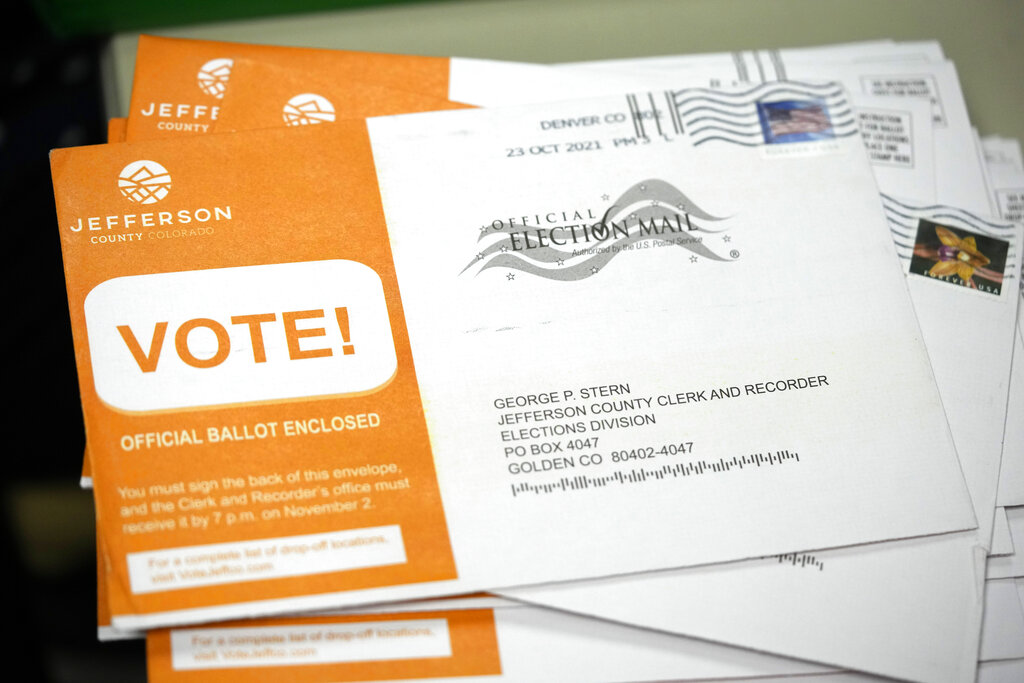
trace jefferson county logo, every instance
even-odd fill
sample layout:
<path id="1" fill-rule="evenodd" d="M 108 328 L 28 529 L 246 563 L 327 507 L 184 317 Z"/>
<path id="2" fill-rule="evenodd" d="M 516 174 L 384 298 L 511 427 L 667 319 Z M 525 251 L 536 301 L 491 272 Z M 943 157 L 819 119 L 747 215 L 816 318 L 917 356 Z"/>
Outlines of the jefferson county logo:
<path id="1" fill-rule="evenodd" d="M 131 201 L 143 204 L 153 204 L 165 198 L 171 189 L 171 179 L 166 169 L 159 163 L 148 160 L 140 160 L 129 164 L 121 171 L 118 180 L 118 185 L 121 193 Z"/>
<path id="2" fill-rule="evenodd" d="M 292 97 L 285 105 L 283 109 L 283 117 L 286 124 L 290 126 L 309 125 L 335 121 L 335 110 L 331 102 L 318 94 L 310 93 L 304 93 Z"/>
<path id="3" fill-rule="evenodd" d="M 205 93 L 219 99 L 223 98 L 233 63 L 233 59 L 221 58 L 208 61 L 200 68 L 197 77 L 199 88 Z"/>

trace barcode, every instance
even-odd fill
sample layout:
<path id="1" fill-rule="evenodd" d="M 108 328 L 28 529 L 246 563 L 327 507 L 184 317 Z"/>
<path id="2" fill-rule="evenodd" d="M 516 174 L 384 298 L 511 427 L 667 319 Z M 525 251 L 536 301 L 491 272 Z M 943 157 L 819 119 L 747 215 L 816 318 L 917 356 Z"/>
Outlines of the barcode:
<path id="1" fill-rule="evenodd" d="M 670 477 L 692 477 L 741 470 L 745 468 L 773 466 L 789 462 L 800 462 L 799 453 L 783 450 L 774 452 L 735 456 L 731 459 L 721 458 L 713 461 L 699 460 L 662 466 L 652 469 L 634 469 L 627 471 L 617 471 L 611 474 L 602 476 L 591 476 L 579 475 L 571 477 L 564 477 L 548 483 L 537 484 L 526 482 L 510 485 L 514 497 L 524 493 L 542 494 L 558 492 L 577 491 L 614 485 L 629 485 L 664 480 Z"/>
<path id="2" fill-rule="evenodd" d="M 794 566 L 805 567 L 817 567 L 821 572 L 823 569 L 823 563 L 813 555 L 802 553 L 791 553 L 782 555 L 774 556 L 779 563 L 789 563 Z"/>

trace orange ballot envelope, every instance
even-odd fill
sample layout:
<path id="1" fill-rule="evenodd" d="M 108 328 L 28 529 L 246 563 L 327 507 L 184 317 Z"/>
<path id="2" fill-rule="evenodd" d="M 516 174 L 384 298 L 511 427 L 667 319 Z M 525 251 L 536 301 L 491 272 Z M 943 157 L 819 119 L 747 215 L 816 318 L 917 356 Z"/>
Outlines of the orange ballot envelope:
<path id="1" fill-rule="evenodd" d="M 753 146 L 684 126 L 676 114 L 707 96 L 701 89 L 503 109 L 438 112 L 314 126 L 54 151 L 52 165 L 73 328 L 114 628 L 131 629 L 414 598 L 710 563 L 973 528 L 975 520 L 861 140 L 840 87 L 791 85 L 761 100 L 758 87 L 737 93 L 737 105 L 761 123 L 765 144 Z"/>
<path id="2" fill-rule="evenodd" d="M 150 683 L 208 683 L 224 681 L 290 681 L 305 683 L 340 683 L 344 681 L 408 680 L 459 683 L 598 681 L 700 681 L 819 674 L 831 668 L 701 641 L 525 605 L 491 609 L 453 611 L 441 606 L 405 614 L 321 615 L 234 622 L 152 631 L 147 633 L 147 663 Z"/>
<path id="3" fill-rule="evenodd" d="M 225 93 L 217 120 L 211 125 L 211 132 L 228 132 L 287 126 L 301 126 L 329 123 L 337 120 L 466 108 L 471 106 L 420 93 L 335 77 L 330 73 L 321 73 L 282 67 L 253 60 L 240 58 L 235 60 L 232 69 L 232 87 Z"/>
<path id="4" fill-rule="evenodd" d="M 393 90 L 404 90 L 421 98 L 430 97 L 446 101 L 449 88 L 449 58 L 274 46 L 154 37 L 140 35 L 126 135 L 128 141 L 201 134 L 213 132 L 236 59 L 257 60 L 272 56 L 272 65 L 314 74 L 327 71 L 337 81 Z M 309 105 L 308 100 L 301 100 L 293 106 L 293 112 L 300 116 Z M 305 93 L 294 92 L 288 98 Z"/>

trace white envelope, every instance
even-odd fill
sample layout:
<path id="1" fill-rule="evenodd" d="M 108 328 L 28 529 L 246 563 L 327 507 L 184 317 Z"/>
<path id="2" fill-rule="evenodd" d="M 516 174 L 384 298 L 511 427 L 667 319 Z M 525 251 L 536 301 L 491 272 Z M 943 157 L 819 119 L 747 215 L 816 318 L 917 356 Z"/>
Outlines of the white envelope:
<path id="1" fill-rule="evenodd" d="M 907 62 L 942 61 L 944 56 L 940 45 L 934 41 L 912 42 L 871 41 L 858 43 L 772 50 L 756 50 L 575 62 L 546 66 L 504 61 L 461 58 L 452 58 L 449 86 L 449 99 L 488 106 L 517 104 L 623 92 L 638 89 L 703 84 L 712 79 L 727 83 L 761 83 L 774 80 L 788 80 L 792 75 L 789 70 L 805 65 L 898 61 Z M 592 76 L 590 85 L 584 88 L 580 84 L 580 77 Z M 551 71 L 563 71 L 572 77 L 566 79 Z M 662 76 L 672 74 L 672 83 L 665 83 Z M 644 80 L 648 73 L 655 78 L 650 83 Z"/>
<path id="2" fill-rule="evenodd" d="M 545 221 L 563 221 L 554 208 L 588 204 L 595 193 L 597 201 L 607 201 L 609 216 L 644 219 L 669 199 L 662 192 L 686 192 L 671 201 L 711 215 L 755 215 L 760 226 L 842 212 L 833 209 L 837 196 L 831 192 L 825 205 L 816 203 L 821 197 L 785 183 L 815 177 L 816 186 L 828 186 L 827 168 L 837 161 L 817 151 L 838 148 L 839 136 L 821 146 L 759 148 L 671 131 L 674 125 L 690 131 L 688 121 L 664 121 L 664 139 L 652 138 L 652 144 L 611 136 L 601 127 L 620 110 L 628 117 L 632 99 L 577 101 L 535 107 L 449 112 L 369 120 L 379 180 L 400 282 L 409 317 L 412 345 L 421 358 L 432 359 L 417 366 L 428 409 L 428 422 L 438 427 L 432 435 L 436 450 L 463 456 L 439 472 L 443 488 L 482 480 L 492 466 L 476 454 L 485 444 L 495 442 L 494 423 L 535 413 L 502 406 L 488 424 L 473 416 L 473 405 L 530 395 L 546 387 L 597 384 L 568 364 L 565 354 L 530 353 L 529 374 L 506 371 L 497 400 L 483 378 L 492 377 L 495 359 L 512 358 L 523 348 L 554 343 L 571 325 L 576 339 L 589 341 L 571 353 L 600 354 L 603 375 L 639 378 L 632 383 L 630 395 L 619 398 L 639 405 L 638 398 L 657 394 L 637 389 L 656 380 L 643 379 L 623 335 L 671 324 L 664 315 L 668 301 L 685 302 L 693 323 L 677 330 L 675 346 L 685 359 L 675 397 L 661 403 L 680 412 L 665 412 L 669 431 L 649 426 L 636 436 L 608 432 L 597 447 L 631 465 L 648 447 L 679 433 L 669 415 L 688 415 L 686 432 L 696 438 L 705 431 L 702 420 L 713 419 L 717 423 L 731 408 L 723 402 L 713 412 L 700 405 L 670 405 L 694 400 L 685 396 L 706 385 L 725 389 L 730 378 L 755 371 L 769 363 L 763 344 L 769 335 L 782 334 L 788 357 L 805 361 L 816 355 L 796 350 L 809 339 L 821 340 L 831 357 L 847 353 L 845 339 L 857 327 L 847 317 L 863 306 L 863 293 L 858 292 L 847 311 L 842 303 L 844 288 L 829 286 L 829 304 L 817 313 L 803 315 L 800 333 L 793 326 L 784 331 L 770 321 L 793 309 L 807 281 L 775 278 L 770 289 L 761 288 L 756 312 L 705 309 L 686 294 L 696 284 L 679 273 L 680 281 L 658 278 L 659 294 L 651 300 L 636 295 L 629 259 L 634 257 L 656 269 L 657 257 L 667 252 L 627 250 L 634 237 L 615 248 L 588 254 L 582 231 L 575 238 L 565 229 L 556 238 L 580 241 L 579 256 L 599 257 L 574 261 L 566 248 L 565 270 L 542 244 L 554 234 L 547 232 Z M 567 510 L 573 497 L 552 497 L 547 486 L 561 487 L 561 479 L 542 479 L 543 487 L 526 477 L 511 482 L 515 495 L 530 495 L 537 502 L 511 508 L 480 486 L 477 499 L 448 518 L 453 533 L 494 546 L 496 557 L 507 553 L 530 556 L 530 550 L 507 547 L 504 539 L 469 511 L 486 506 L 507 511 L 509 522 L 553 515 L 555 509 L 579 538 L 585 523 Z M 423 212 L 444 206 L 444 223 L 479 225 L 479 241 L 472 254 L 456 250 L 450 239 L 438 240 Z M 768 422 L 755 417 L 756 405 L 744 406 L 740 420 L 757 420 L 757 430 L 767 429 L 773 420 L 787 423 L 786 433 L 813 433 L 816 419 L 792 412 L 774 415 Z M 706 247 L 683 261 L 699 261 L 698 254 L 724 254 L 739 259 L 742 245 L 730 234 L 707 238 Z M 837 117 L 848 108 L 834 89 L 792 87 L 788 92 L 793 99 L 826 98 Z M 744 168 L 792 154 L 801 154 L 800 163 L 774 166 L 774 175 L 741 181 Z M 765 499 L 736 498 L 729 505 L 756 515 L 762 524 L 781 509 Z M 645 539 L 648 556 L 662 553 L 666 545 L 697 544 L 697 537 L 682 527 L 669 544 L 656 533 Z M 705 355 L 700 329 L 716 328 L 716 343 L 730 358 L 727 371 Z M 558 313 L 557 290 L 549 290 L 546 280 L 566 281 L 566 295 L 579 302 L 570 322 Z M 700 100 L 714 103 L 715 93 L 684 91 L 676 95 L 679 112 Z M 543 122 L 576 120 L 594 127 L 586 130 L 593 140 L 580 140 L 580 131 L 569 133 Z M 867 170 L 862 150 L 850 150 L 840 164 L 843 176 L 858 167 Z M 740 183 L 758 208 L 742 209 L 743 194 L 724 189 L 725 178 Z M 573 191 L 566 181 L 585 163 L 587 188 Z M 590 277 L 599 271 L 607 279 L 597 300 L 588 294 Z M 761 542 L 762 530 L 739 533 L 750 554 Z M 745 289 L 734 280 L 721 280 L 722 293 L 733 300 Z M 704 552 L 729 542 L 732 533 L 701 539 Z M 631 411 L 613 400 L 587 404 L 587 409 Z M 747 103 L 753 116 L 757 91 L 725 96 Z M 456 381 L 440 368 L 458 365 L 464 368 L 465 380 Z M 662 363 L 657 370 L 661 383 L 680 372 Z M 867 434 L 850 435 L 858 443 L 857 458 L 871 457 L 863 446 Z M 845 445 L 829 437 L 830 458 L 838 458 Z M 742 434 L 741 423 L 728 436 L 720 432 L 714 438 L 725 443 Z M 748 345 L 753 341 L 742 330 L 756 326 L 760 351 Z M 696 189 L 672 190 L 660 178 L 685 178 L 672 181 Z M 476 277 L 466 281 L 440 276 L 453 270 Z M 429 159 L 433 172 L 425 177 L 417 159 Z M 610 326 L 607 311 L 621 311 L 621 320 Z M 771 538 L 788 536 L 788 529 L 773 526 Z M 483 343 L 491 353 L 484 357 L 470 351 Z M 512 440 L 523 428 L 497 430 Z M 817 241 L 820 231 L 802 233 L 801 240 Z M 432 301 L 459 302 L 440 311 Z M 867 240 L 861 232 L 840 239 Z M 639 180 L 623 184 L 623 171 Z M 538 371 L 547 381 L 541 386 L 533 379 Z M 857 201 L 878 206 L 872 195 Z M 513 464 L 523 456 L 505 451 Z M 477 564 L 459 560 L 466 572 Z M 710 208 L 731 201 L 736 208 Z M 773 218 L 769 204 L 783 209 Z M 853 200 L 851 187 L 840 195 Z M 761 498 L 752 488 L 743 495 Z M 629 151 L 647 148 L 641 157 Z M 506 449 L 514 448 L 515 440 L 506 441 Z M 891 268 L 893 255 L 883 257 Z"/>
<path id="3" fill-rule="evenodd" d="M 816 79 L 840 81 L 852 92 L 862 92 L 866 94 L 922 97 L 931 100 L 935 121 L 936 195 L 942 203 L 988 214 L 988 203 L 978 204 L 978 199 L 986 196 L 982 173 L 976 153 L 964 96 L 951 61 L 907 61 L 897 62 L 833 63 L 793 63 L 784 73 L 784 79 Z M 610 78 L 622 79 L 632 74 L 647 87 L 656 82 L 665 87 L 666 80 L 657 81 L 659 73 L 664 78 L 687 78 L 689 74 L 705 78 L 717 78 L 727 83 L 735 77 L 731 69 L 704 69 L 675 73 L 671 70 L 617 68 L 613 64 L 603 68 L 602 74 Z M 767 73 L 763 79 L 751 77 L 751 81 L 772 80 Z"/>
<path id="4" fill-rule="evenodd" d="M 967 131 L 968 135 L 962 138 L 967 144 L 958 140 L 951 150 L 944 140 L 961 137 L 947 133 L 943 138 L 944 142 L 935 144 L 945 151 L 939 167 L 944 169 L 944 191 L 948 192 L 949 187 L 957 187 L 957 195 L 970 207 L 983 207 L 987 205 L 984 194 L 982 176 L 969 134 L 969 126 L 959 90 L 951 65 L 937 66 L 933 77 L 923 79 L 925 89 L 934 94 L 939 90 L 938 83 L 942 84 L 941 91 L 947 96 L 943 99 L 937 98 L 933 104 L 939 106 L 937 123 L 953 128 L 957 131 Z M 877 76 L 888 74 L 898 77 L 909 69 L 923 68 L 926 73 L 932 69 L 932 65 L 871 65 L 862 69 L 845 68 L 851 73 L 846 78 L 853 81 L 854 87 L 869 86 L 891 92 L 904 92 L 897 88 L 906 79 L 896 78 L 889 84 Z M 981 461 L 983 465 L 974 478 L 979 482 L 985 482 L 984 489 L 991 489 L 993 467 L 998 467 L 998 453 L 993 454 L 988 448 L 988 455 Z M 991 520 L 992 508 L 989 494 L 984 490 L 978 490 L 976 508 L 984 519 Z M 754 633 L 754 640 L 740 641 L 728 638 L 729 628 L 714 630 L 715 635 L 708 636 L 709 630 L 701 631 L 700 635 L 748 645 L 758 640 L 765 648 L 763 636 L 760 640 Z M 952 590 L 980 590 L 977 568 L 961 576 L 967 581 L 958 587 L 954 586 Z M 964 676 L 970 675 L 969 663 L 974 656 L 968 652 L 962 653 L 954 653 L 962 662 L 961 670 Z M 587 609 L 583 606 L 591 599 L 597 601 L 603 598 L 591 596 L 572 601 L 574 609 Z M 630 69 L 610 70 L 606 73 L 623 79 L 635 71 Z M 988 532 L 991 528 L 991 521 L 985 523 L 982 545 L 988 546 Z M 651 71 L 642 71 L 643 83 L 650 84 L 654 76 Z M 956 643 L 969 642 L 971 638 L 968 631 L 959 635 Z M 809 67 L 795 65 L 790 70 L 790 75 L 802 68 L 814 71 Z M 923 595 L 930 595 L 930 588 L 918 586 Z M 565 607 L 566 603 L 557 601 L 544 603 Z M 951 546 L 950 552 L 959 554 L 965 551 Z M 870 70 L 874 78 L 863 77 L 866 70 Z M 869 650 L 861 654 L 869 660 L 872 656 Z M 987 438 L 991 441 L 995 432 L 987 431 Z M 921 640 L 918 645 L 930 646 L 927 641 Z M 699 70 L 692 69 L 685 72 L 691 75 Z M 809 650 L 806 645 L 800 650 L 806 654 Z M 533 593 L 531 600 L 537 597 L 536 591 L 527 591 Z M 965 588 L 973 584 L 979 587 L 973 589 Z M 622 618 L 622 613 L 616 613 L 615 618 Z M 602 613 L 591 609 L 587 613 Z M 793 650 L 774 650 L 791 653 Z M 821 67 L 819 71 L 824 71 L 830 67 Z M 843 72 L 841 67 L 837 67 L 837 71 Z M 649 625 L 653 623 L 640 620 Z"/>
<path id="5" fill-rule="evenodd" d="M 923 202 L 936 202 L 936 193 L 933 122 L 929 103 L 921 98 L 867 95 L 860 93 L 851 93 L 851 97 L 876 181 L 879 187 L 900 196 L 913 197 Z"/>
<path id="6" fill-rule="evenodd" d="M 977 666 L 975 679 L 977 683 L 1019 683 L 1024 677 L 1024 659 L 1016 659 L 1003 661 L 981 662 Z M 785 676 L 771 679 L 773 683 L 892 683 L 893 679 L 879 677 L 849 672 L 844 673 L 837 673 Z M 744 681 L 754 681 L 758 679 L 737 679 L 732 683 L 740 683 Z"/>
<path id="7" fill-rule="evenodd" d="M 981 611 L 982 569 L 990 535 L 1000 451 L 1001 399 L 1005 395 L 1012 329 L 1017 298 L 1015 279 L 1003 285 L 998 297 L 910 273 L 907 279 L 929 351 L 978 514 L 983 520 L 979 535 L 966 534 L 812 554 L 812 560 L 794 568 L 765 561 L 592 582 L 502 592 L 508 596 L 577 612 L 890 676 L 923 681 L 960 681 L 973 679 Z M 969 214 L 944 207 L 915 207 L 897 199 L 885 200 L 899 252 L 909 270 L 922 218 L 1008 240 L 1006 274 L 1014 274 L 1019 263 L 1020 227 L 979 220 Z M 982 338 L 992 340 L 984 354 L 964 354 L 961 345 L 948 342 L 948 320 L 958 320 Z"/>
<path id="8" fill-rule="evenodd" d="M 943 203 L 986 214 L 989 208 L 982 170 L 977 156 L 965 103 L 953 63 L 946 61 L 866 62 L 857 64 L 796 62 L 774 75 L 768 72 L 752 74 L 722 60 L 686 68 L 669 68 L 609 62 L 580 69 L 566 67 L 557 70 L 563 77 L 544 71 L 544 67 L 528 66 L 517 72 L 514 64 L 502 63 L 499 70 L 490 70 L 493 65 L 456 60 L 451 64 L 450 99 L 471 104 L 491 106 L 528 101 L 540 101 L 597 94 L 705 83 L 772 82 L 780 75 L 787 80 L 825 80 L 842 82 L 849 91 L 867 94 L 924 98 L 931 102 L 935 121 L 936 195 Z"/>
<path id="9" fill-rule="evenodd" d="M 985 612 L 979 656 L 979 661 L 989 661 L 1024 658 L 1024 609 L 1018 596 L 1018 587 L 1019 579 L 994 579 L 985 582 Z"/>
<path id="10" fill-rule="evenodd" d="M 1024 678 L 1024 659 L 1015 659 L 1011 660 L 988 662 L 983 662 L 979 665 L 977 683 L 1017 683 Z"/>
<path id="11" fill-rule="evenodd" d="M 1022 301 L 1018 315 L 1008 403 L 1008 415 L 1018 417 L 1007 421 L 1004 434 L 1004 446 L 997 503 L 1006 506 L 1017 506 L 1024 505 L 1024 419 L 1019 418 L 1024 412 L 1024 290 L 1022 290 Z"/>
<path id="12" fill-rule="evenodd" d="M 980 143 L 988 187 L 992 196 L 994 213 L 1008 220 L 1021 221 L 1024 217 L 1024 164 L 1019 141 L 995 136 L 981 138 Z"/>
<path id="13" fill-rule="evenodd" d="M 570 62 L 555 66 L 579 72 L 584 69 L 591 69 L 599 73 L 606 73 L 608 69 L 668 69 L 675 70 L 708 67 L 733 69 L 732 79 L 743 82 L 762 82 L 788 79 L 788 70 L 795 65 L 831 63 L 941 61 L 946 58 L 938 41 L 924 41 L 896 42 L 889 40 L 827 45 L 804 48 L 762 49 L 737 51 L 725 53 L 691 54 Z"/>
<path id="14" fill-rule="evenodd" d="M 401 679 L 454 683 L 502 681 L 525 683 L 588 681 L 622 682 L 757 679 L 787 675 L 807 675 L 831 671 L 825 667 L 568 614 L 520 605 L 493 610 L 493 630 L 500 667 L 499 674 L 446 676 L 435 671 L 418 676 L 407 672 Z M 304 674 L 309 665 L 362 663 L 390 680 L 393 662 L 405 659 L 453 656 L 450 615 L 442 612 L 424 615 L 413 613 L 397 621 L 353 622 L 327 615 L 313 619 L 298 618 L 275 625 L 256 622 L 250 625 L 212 625 L 170 630 L 168 660 L 150 661 L 152 680 L 173 680 L 170 664 L 179 678 L 216 672 L 246 676 L 246 680 L 280 680 L 281 667 L 294 667 L 297 680 L 329 680 Z M 223 656 L 246 646 L 213 646 L 215 641 L 230 642 L 232 638 L 247 638 L 249 643 L 301 641 L 311 646 L 297 652 L 284 649 L 270 661 Z M 379 639 L 340 640 L 343 635 L 358 636 L 377 624 L 393 629 L 430 629 L 432 634 L 383 642 Z M 354 680 L 338 671 L 330 680 Z M 326 634 L 334 635 L 334 647 L 327 641 Z M 258 651 L 260 646 L 248 646 L 249 651 Z"/>
<path id="15" fill-rule="evenodd" d="M 1005 507 L 997 507 L 995 513 L 995 521 L 993 531 L 993 537 L 992 546 L 990 550 L 990 556 L 1012 555 L 1015 551 L 1012 536 L 1010 530 Z M 1005 464 L 1005 456 L 1003 461 Z"/>
<path id="16" fill-rule="evenodd" d="M 1018 141 L 994 136 L 983 138 L 980 142 L 985 160 L 986 179 L 993 205 L 997 214 L 1007 220 L 1024 221 L 1024 161 Z M 998 497 L 999 504 L 1009 506 L 1024 505 L 1024 419 L 1008 419 L 1004 436 L 1004 450 Z M 1014 361 L 1012 371 L 1008 416 L 1024 416 L 1024 321 L 1018 316 L 1017 338 L 1015 342 Z M 1024 287 L 1020 292 L 1024 298 Z"/>
<path id="17" fill-rule="evenodd" d="M 369 120 L 370 138 L 458 579 L 113 617 L 113 625 L 130 629 L 188 621 L 364 603 L 714 562 L 965 529 L 975 524 L 936 388 L 853 117 L 840 87 L 768 85 L 774 99 L 757 106 L 757 88 L 735 94 L 679 91 L 663 102 L 674 113 L 660 137 L 637 136 L 647 110 L 634 98 L 581 101 L 518 109 L 456 111 Z M 761 124 L 766 145 L 751 146 L 696 132 L 683 107 L 723 97 Z M 145 143 L 149 151 L 202 149 L 201 161 L 246 141 L 241 134 Z M 122 339 L 98 345 L 108 308 L 86 319 L 92 352 L 122 350 Z M 260 131 L 261 143 L 298 144 L 294 131 Z M 591 123 L 586 140 L 545 121 Z M 144 281 L 164 288 L 185 277 L 179 271 Z M 288 564 L 286 577 L 331 569 Z M 623 514 L 643 503 L 644 516 L 625 524 Z M 129 569 L 146 580 L 145 553 Z M 154 549 L 153 553 L 197 552 L 190 546 Z M 176 401 L 194 387 L 175 384 L 171 395 Z M 228 272 L 192 271 L 190 277 L 230 276 Z M 129 289 L 143 306 L 141 279 Z M 161 591 L 155 578 L 142 586 L 147 594 Z M 852 257 L 854 270 L 835 267 Z"/>
<path id="18" fill-rule="evenodd" d="M 1024 554 L 1021 550 L 1024 546 L 1024 507 L 1006 507 L 1006 513 L 1015 552 L 1010 555 L 990 557 L 986 569 L 986 578 L 995 579 L 1019 577 L 1024 577 Z"/>

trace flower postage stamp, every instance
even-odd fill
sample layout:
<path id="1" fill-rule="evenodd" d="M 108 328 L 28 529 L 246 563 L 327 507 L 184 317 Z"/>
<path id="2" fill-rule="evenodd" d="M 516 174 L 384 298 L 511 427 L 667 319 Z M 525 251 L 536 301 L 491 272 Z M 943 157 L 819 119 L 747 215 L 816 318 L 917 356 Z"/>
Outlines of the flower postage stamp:
<path id="1" fill-rule="evenodd" d="M 925 219 L 920 219 L 910 267 L 910 272 L 999 296 L 1001 291 L 1009 245 L 1008 241 L 960 229 L 953 229 Z"/>

